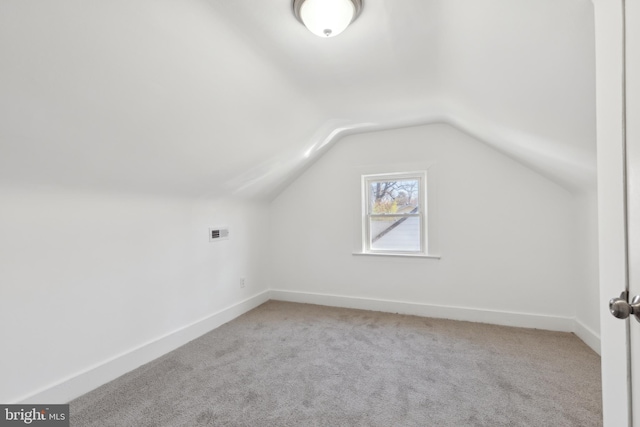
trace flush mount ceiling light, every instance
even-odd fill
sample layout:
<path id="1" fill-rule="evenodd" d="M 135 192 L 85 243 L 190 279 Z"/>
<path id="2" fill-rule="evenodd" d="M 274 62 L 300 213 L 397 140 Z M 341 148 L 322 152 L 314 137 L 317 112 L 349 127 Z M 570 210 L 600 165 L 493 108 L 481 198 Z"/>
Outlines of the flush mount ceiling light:
<path id="1" fill-rule="evenodd" d="M 302 23 L 313 33 L 321 37 L 332 37 L 337 35 L 344 31 L 348 26 L 352 22 L 357 18 L 362 9 L 362 0 L 293 0 L 293 6 L 294 14 L 298 20 Z"/>

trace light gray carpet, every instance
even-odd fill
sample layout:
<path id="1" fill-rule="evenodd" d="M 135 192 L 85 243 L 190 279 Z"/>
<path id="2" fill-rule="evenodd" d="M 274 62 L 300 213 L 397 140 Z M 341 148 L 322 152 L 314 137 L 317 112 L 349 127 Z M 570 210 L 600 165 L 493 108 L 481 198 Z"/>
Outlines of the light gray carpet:
<path id="1" fill-rule="evenodd" d="M 572 334 L 301 304 L 271 301 L 192 342 L 71 402 L 71 426 L 385 426 L 486 426 L 585 427 L 602 425 L 600 366 L 600 357 Z"/>

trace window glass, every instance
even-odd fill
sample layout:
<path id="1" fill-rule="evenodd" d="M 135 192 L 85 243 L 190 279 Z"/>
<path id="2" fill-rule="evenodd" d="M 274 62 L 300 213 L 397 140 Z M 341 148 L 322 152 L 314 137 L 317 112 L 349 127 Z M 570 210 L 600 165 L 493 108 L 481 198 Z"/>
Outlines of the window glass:
<path id="1" fill-rule="evenodd" d="M 407 179 L 395 181 L 370 181 L 369 213 L 376 214 L 417 213 L 419 209 L 419 180 L 415 179 Z"/>
<path id="2" fill-rule="evenodd" d="M 426 244 L 424 212 L 424 192 L 426 177 L 424 172 L 411 173 L 363 176 L 364 222 L 363 229 L 365 233 L 363 237 L 363 247 L 365 252 L 396 253 L 426 253 Z"/>

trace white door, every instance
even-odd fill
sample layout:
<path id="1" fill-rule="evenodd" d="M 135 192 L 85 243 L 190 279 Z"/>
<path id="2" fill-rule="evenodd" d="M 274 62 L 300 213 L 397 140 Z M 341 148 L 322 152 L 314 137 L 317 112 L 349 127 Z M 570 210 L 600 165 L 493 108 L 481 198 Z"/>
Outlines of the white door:
<path id="1" fill-rule="evenodd" d="M 627 374 L 632 371 L 632 377 L 639 376 L 630 367 L 632 359 L 637 361 L 640 356 L 640 325 L 634 318 L 623 321 L 614 318 L 609 311 L 608 300 L 620 294 L 628 284 L 626 278 L 627 266 L 626 236 L 630 237 L 631 246 L 629 267 L 633 272 L 633 283 L 630 288 L 631 296 L 640 294 L 640 286 L 638 282 L 638 244 L 638 189 L 640 173 L 637 166 L 638 146 L 638 103 L 640 99 L 637 88 L 640 69 L 638 56 L 640 39 L 639 0 L 593 0 L 595 16 L 597 133 L 597 157 L 600 292 L 602 304 L 600 320 L 602 367 L 602 382 L 604 421 L 604 427 L 631 427 L 632 406 L 636 405 L 634 427 L 640 427 L 640 393 L 639 380 L 631 381 Z M 626 233 L 624 218 L 626 214 L 624 176 L 623 124 L 625 97 L 627 102 L 627 144 L 631 146 L 628 172 L 633 182 L 629 183 L 631 235 Z M 623 18 L 625 14 L 627 25 L 627 88 L 623 93 Z M 631 398 L 631 384 L 636 396 Z M 640 362 L 634 365 L 640 371 Z"/>
<path id="2" fill-rule="evenodd" d="M 627 135 L 627 198 L 628 202 L 629 280 L 629 292 L 630 298 L 640 295 L 640 0 L 627 0 L 626 15 L 627 19 L 626 56 L 626 91 L 627 119 L 626 123 Z M 632 391 L 632 404 L 633 426 L 640 427 L 640 371 L 640 322 L 633 318 L 630 325 L 631 375 Z"/>
<path id="3" fill-rule="evenodd" d="M 622 425 L 624 412 L 629 410 L 628 414 L 632 427 L 640 427 L 640 204 L 640 0 L 622 0 L 625 20 L 620 29 L 624 29 L 625 38 L 620 40 L 625 47 L 624 62 L 626 66 L 624 76 L 620 78 L 621 96 L 621 104 L 627 108 L 620 111 L 620 123 L 625 131 L 626 150 L 621 157 L 626 165 L 626 206 L 626 227 L 627 249 L 626 263 L 628 276 L 628 294 L 617 300 L 611 307 L 614 315 L 624 318 L 631 314 L 625 323 L 620 322 L 619 329 L 625 329 L 626 346 L 616 345 L 609 349 L 611 354 L 625 355 L 625 369 L 631 376 L 623 383 L 621 377 L 608 376 L 606 365 L 603 370 L 603 394 L 605 406 L 605 420 L 617 418 Z M 611 414 L 607 418 L 607 406 L 613 409 L 612 401 L 620 405 L 624 401 L 626 408 L 619 407 L 615 417 Z M 604 357 L 605 351 L 603 347 L 603 363 L 611 363 L 612 356 Z M 611 328 L 603 328 L 603 343 L 606 333 L 614 333 Z M 613 392 L 618 389 L 618 396 Z M 626 301 L 632 302 L 630 307 Z M 601 287 L 607 286 L 601 282 Z"/>

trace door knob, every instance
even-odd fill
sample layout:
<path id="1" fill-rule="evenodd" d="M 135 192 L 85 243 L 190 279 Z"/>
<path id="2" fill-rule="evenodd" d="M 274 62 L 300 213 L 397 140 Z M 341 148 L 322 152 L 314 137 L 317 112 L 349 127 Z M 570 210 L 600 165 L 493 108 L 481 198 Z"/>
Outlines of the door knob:
<path id="1" fill-rule="evenodd" d="M 620 297 L 611 299 L 609 303 L 610 313 L 615 317 L 621 319 L 627 319 L 630 315 L 634 315 L 637 321 L 640 322 L 640 295 L 635 296 L 632 301 L 631 304 L 627 302 L 628 298 L 628 293 L 625 291 L 621 293 Z"/>

